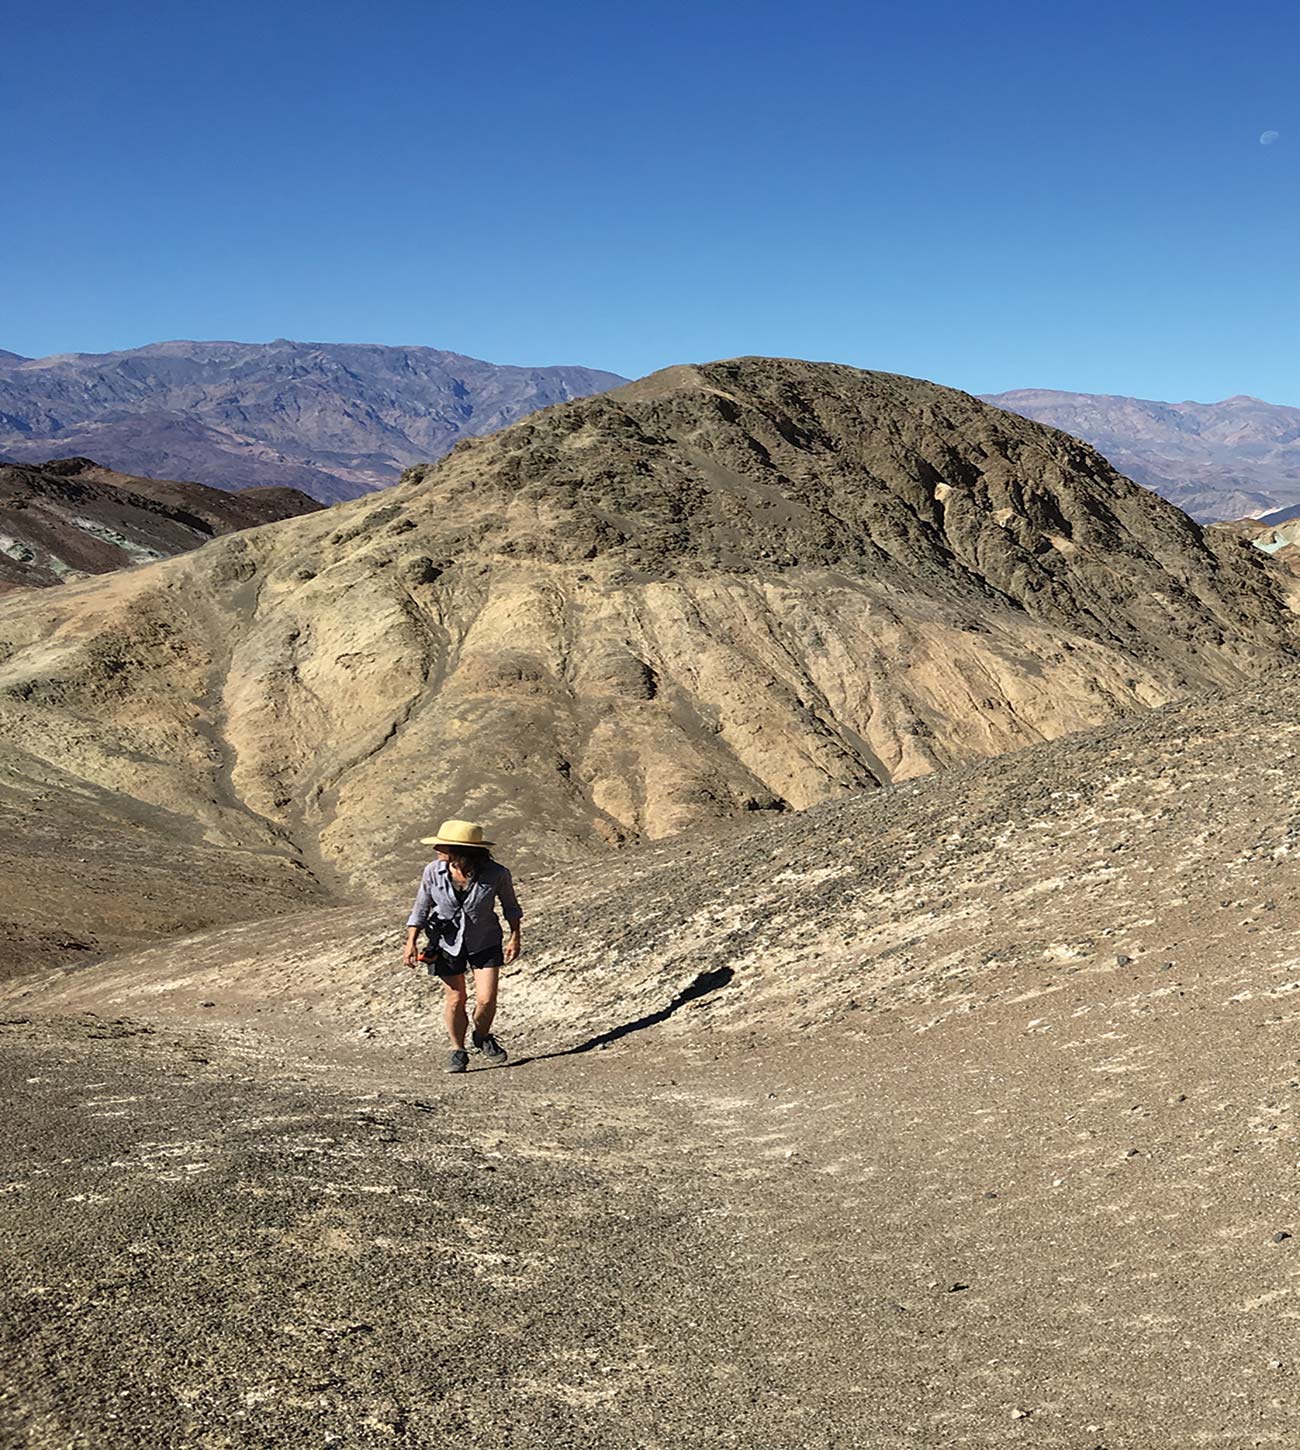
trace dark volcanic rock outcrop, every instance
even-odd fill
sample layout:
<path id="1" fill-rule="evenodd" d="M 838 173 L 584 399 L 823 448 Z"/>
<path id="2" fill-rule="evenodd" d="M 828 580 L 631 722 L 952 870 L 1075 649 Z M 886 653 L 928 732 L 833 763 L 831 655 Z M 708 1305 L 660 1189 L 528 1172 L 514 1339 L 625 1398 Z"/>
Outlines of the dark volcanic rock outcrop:
<path id="1" fill-rule="evenodd" d="M 262 488 L 231 492 L 192 483 L 129 476 L 106 469 L 86 458 L 71 457 L 31 466 L 0 464 L 0 591 L 61 583 L 88 574 L 99 574 L 126 566 L 175 556 L 220 535 L 318 510 L 322 505 L 296 489 Z"/>
<path id="2" fill-rule="evenodd" d="M 461 436 L 491 432 L 549 404 L 599 391 L 625 381 L 616 375 L 579 367 L 508 368 L 430 348 L 292 342 L 282 339 L 266 344 L 175 341 L 109 354 L 74 354 L 33 360 L 0 353 L 0 455 L 29 461 L 58 454 L 88 454 L 128 473 L 196 479 L 219 488 L 277 485 L 300 489 L 327 503 L 354 497 L 395 482 L 402 466 L 443 455 Z"/>

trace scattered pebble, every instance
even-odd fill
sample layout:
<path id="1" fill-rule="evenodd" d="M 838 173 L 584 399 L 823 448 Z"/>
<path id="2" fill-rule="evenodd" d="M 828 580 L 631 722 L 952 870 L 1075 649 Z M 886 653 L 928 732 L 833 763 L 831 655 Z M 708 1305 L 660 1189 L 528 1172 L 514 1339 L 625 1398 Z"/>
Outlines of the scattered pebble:
<path id="1" fill-rule="evenodd" d="M 1275 1243 L 1281 1243 L 1293 1237 L 1289 1231 L 1279 1230 L 1273 1234 L 1272 1241 Z"/>

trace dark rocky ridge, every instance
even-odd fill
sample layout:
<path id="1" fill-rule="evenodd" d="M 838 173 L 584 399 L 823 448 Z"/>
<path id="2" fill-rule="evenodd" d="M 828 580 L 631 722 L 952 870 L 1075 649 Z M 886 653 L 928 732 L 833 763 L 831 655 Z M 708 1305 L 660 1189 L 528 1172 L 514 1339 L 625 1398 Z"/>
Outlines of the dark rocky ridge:
<path id="1" fill-rule="evenodd" d="M 1201 529 L 1176 508 L 1119 474 L 1095 449 L 1058 432 L 1024 424 L 966 394 L 917 379 L 789 360 L 744 359 L 666 370 L 617 391 L 530 419 L 494 438 L 466 441 L 446 463 L 409 469 L 403 484 L 436 497 L 466 492 L 485 516 L 475 546 L 541 562 L 613 561 L 658 577 L 698 570 L 750 574 L 814 566 L 844 570 L 896 588 L 1005 606 L 1157 658 L 1182 641 L 1204 662 L 1219 646 L 1243 659 L 1295 637 L 1278 579 L 1234 541 Z M 1166 615 L 1153 632 L 1152 605 Z M 543 526 L 520 530 L 524 518 Z"/>
<path id="2" fill-rule="evenodd" d="M 317 511 L 322 505 L 302 492 L 286 488 L 258 488 L 232 492 L 193 483 L 130 476 L 114 472 L 84 457 L 71 457 L 34 465 L 0 464 L 0 591 L 60 584 L 74 578 L 177 555 L 224 534 Z"/>
<path id="3" fill-rule="evenodd" d="M 493 431 L 542 406 L 617 385 L 619 376 L 579 367 L 508 368 L 430 348 L 292 342 L 282 339 L 266 344 L 176 341 L 110 354 L 74 354 L 33 360 L 0 353 L 0 454 L 29 462 L 58 453 L 87 453 L 126 473 L 193 478 L 216 487 L 283 486 L 298 488 L 325 502 L 355 497 L 393 482 L 406 464 L 442 455 L 460 436 Z"/>

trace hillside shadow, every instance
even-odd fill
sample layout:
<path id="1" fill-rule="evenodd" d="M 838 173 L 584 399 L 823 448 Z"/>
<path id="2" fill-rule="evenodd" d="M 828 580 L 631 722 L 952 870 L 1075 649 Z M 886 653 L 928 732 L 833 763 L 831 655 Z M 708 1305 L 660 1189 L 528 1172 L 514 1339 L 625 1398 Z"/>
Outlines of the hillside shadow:
<path id="1" fill-rule="evenodd" d="M 509 1061 L 496 1071 L 507 1070 L 546 1061 L 587 1053 L 608 1045 L 666 1020 L 682 1007 L 716 991 L 727 985 L 735 975 L 733 968 L 726 966 L 699 974 L 664 1007 L 587 1039 L 572 1047 L 551 1052 L 534 1054 Z"/>

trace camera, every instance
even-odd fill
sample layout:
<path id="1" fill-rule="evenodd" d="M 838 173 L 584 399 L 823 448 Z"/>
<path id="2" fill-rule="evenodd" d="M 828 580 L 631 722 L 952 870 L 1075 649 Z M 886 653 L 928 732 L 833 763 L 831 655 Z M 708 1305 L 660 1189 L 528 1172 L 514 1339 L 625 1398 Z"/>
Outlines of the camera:
<path id="1" fill-rule="evenodd" d="M 427 922 L 424 928 L 425 942 L 423 946 L 417 953 L 416 960 L 423 964 L 438 964 L 442 958 L 440 944 L 443 934 L 453 932 L 457 923 L 452 919 L 434 918 Z"/>

